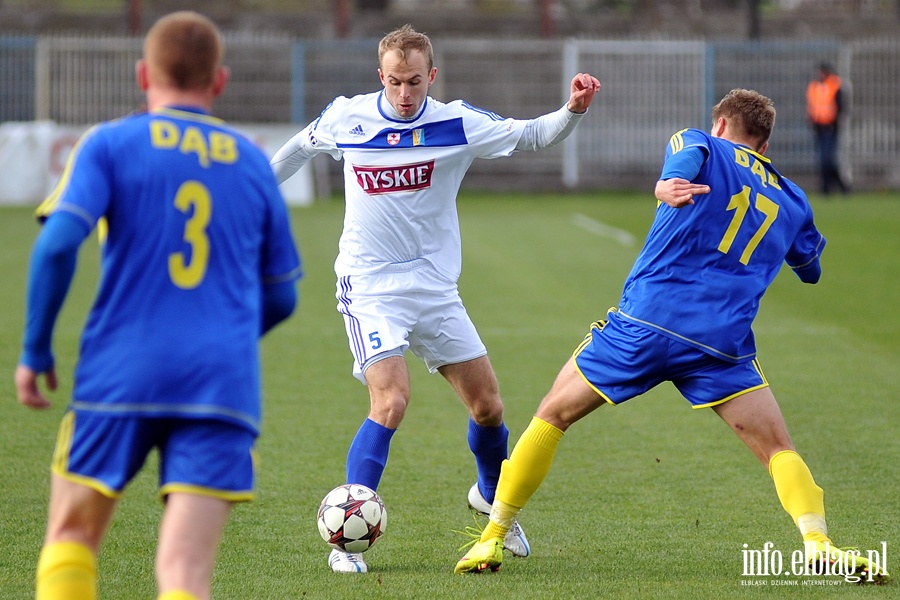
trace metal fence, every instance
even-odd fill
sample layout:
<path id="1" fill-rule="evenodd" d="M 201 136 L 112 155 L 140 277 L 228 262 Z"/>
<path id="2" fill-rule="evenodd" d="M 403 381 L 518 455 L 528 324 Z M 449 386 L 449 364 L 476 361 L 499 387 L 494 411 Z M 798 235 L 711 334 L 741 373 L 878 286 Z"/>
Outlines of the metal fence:
<path id="1" fill-rule="evenodd" d="M 130 37 L 89 37 L 55 36 L 37 38 L 31 45 L 32 76 L 19 78 L 16 74 L 0 70 L 0 81 L 4 89 L 33 90 L 33 104 L 16 107 L 14 115 L 25 115 L 14 118 L 0 111 L 0 120 L 51 120 L 64 124 L 85 125 L 122 116 L 140 107 L 144 99 L 136 86 L 135 64 L 141 56 L 142 40 Z M 238 122 L 290 122 L 292 95 L 290 60 L 293 42 L 285 37 L 238 34 L 226 38 L 228 65 L 232 73 L 228 91 L 217 104 L 217 112 L 228 120 Z M 5 65 L 3 40 L 0 36 L 0 65 Z"/>
<path id="2" fill-rule="evenodd" d="M 30 120 L 34 118 L 35 100 L 34 96 L 36 84 L 35 67 L 37 62 L 35 52 L 36 39 L 32 37 L 18 36 L 0 36 L 0 121 L 17 121 Z"/>
<path id="3" fill-rule="evenodd" d="M 779 119 L 769 153 L 780 170 L 804 185 L 815 180 L 813 140 L 805 119 L 805 87 L 820 60 L 833 61 L 850 91 L 852 110 L 843 138 L 843 153 L 857 189 L 900 188 L 900 108 L 895 87 L 900 75 L 900 40 L 720 42 L 643 40 L 502 40 L 434 38 L 438 78 L 431 95 L 442 100 L 461 98 L 507 117 L 530 118 L 552 110 L 565 100 L 570 77 L 579 70 L 596 74 L 603 82 L 599 100 L 570 142 L 538 154 L 528 153 L 497 161 L 476 161 L 465 182 L 470 188 L 519 190 L 606 187 L 652 189 L 669 135 L 682 127 L 709 128 L 709 107 L 734 86 L 756 89 L 774 99 Z M 141 52 L 141 40 L 126 37 L 42 36 L 37 38 L 0 36 L 0 121 L 52 120 L 64 124 L 89 124 L 127 114 L 143 101 L 134 81 L 134 65 Z M 301 41 L 287 36 L 255 34 L 226 34 L 227 62 L 232 72 L 229 88 L 216 105 L 217 114 L 234 123 L 296 123 L 299 128 L 314 117 L 337 95 L 348 96 L 378 89 L 376 39 Z M 332 179 L 339 186 L 340 166 L 324 158 Z"/>

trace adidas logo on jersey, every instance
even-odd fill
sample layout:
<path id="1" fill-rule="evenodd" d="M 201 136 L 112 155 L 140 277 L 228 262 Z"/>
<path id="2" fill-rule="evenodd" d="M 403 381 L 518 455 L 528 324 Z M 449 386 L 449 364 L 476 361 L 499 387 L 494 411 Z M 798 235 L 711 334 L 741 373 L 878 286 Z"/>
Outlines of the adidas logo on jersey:
<path id="1" fill-rule="evenodd" d="M 350 130 L 349 134 L 358 136 L 365 135 L 365 133 L 361 125 L 359 124 L 354 127 L 354 128 Z"/>

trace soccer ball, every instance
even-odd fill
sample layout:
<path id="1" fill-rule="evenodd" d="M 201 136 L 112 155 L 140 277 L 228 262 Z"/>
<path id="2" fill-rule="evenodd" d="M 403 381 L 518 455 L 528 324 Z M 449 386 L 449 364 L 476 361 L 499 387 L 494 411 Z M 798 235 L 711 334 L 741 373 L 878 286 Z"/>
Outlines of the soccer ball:
<path id="1" fill-rule="evenodd" d="M 324 541 L 334 548 L 349 553 L 361 553 L 369 549 L 381 536 L 385 531 L 387 514 L 383 502 L 375 492 L 366 486 L 355 484 L 347 484 L 336 487 L 328 493 L 322 501 L 318 511 L 317 522 L 320 534 Z"/>

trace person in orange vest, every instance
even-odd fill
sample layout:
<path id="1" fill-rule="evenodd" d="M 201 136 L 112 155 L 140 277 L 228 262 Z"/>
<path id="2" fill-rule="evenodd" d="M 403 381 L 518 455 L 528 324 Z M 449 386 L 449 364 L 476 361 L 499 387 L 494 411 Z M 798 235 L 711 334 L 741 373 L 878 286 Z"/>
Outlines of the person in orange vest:
<path id="1" fill-rule="evenodd" d="M 835 73 L 831 65 L 823 62 L 818 66 L 818 76 L 809 83 L 807 89 L 807 117 L 814 131 L 815 143 L 818 154 L 822 193 L 828 195 L 835 185 L 843 194 L 849 193 L 849 187 L 842 177 L 837 159 L 839 120 L 844 108 L 844 101 L 841 85 L 841 80 Z"/>

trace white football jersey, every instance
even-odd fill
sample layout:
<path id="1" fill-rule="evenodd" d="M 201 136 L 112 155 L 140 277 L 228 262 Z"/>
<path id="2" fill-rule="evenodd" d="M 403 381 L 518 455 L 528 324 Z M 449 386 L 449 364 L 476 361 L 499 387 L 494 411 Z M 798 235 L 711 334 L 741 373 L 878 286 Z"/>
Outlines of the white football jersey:
<path id="1" fill-rule="evenodd" d="M 463 177 L 474 159 L 508 156 L 514 152 L 527 121 L 507 119 L 457 100 L 446 104 L 428 97 L 418 115 L 411 119 L 400 119 L 380 91 L 350 98 L 337 97 L 310 126 L 288 142 L 307 155 L 324 152 L 344 161 L 345 217 L 335 269 L 338 276 L 372 273 L 389 266 L 418 259 L 426 259 L 443 275 L 453 281 L 458 279 L 461 267 L 461 245 L 456 199 Z"/>

